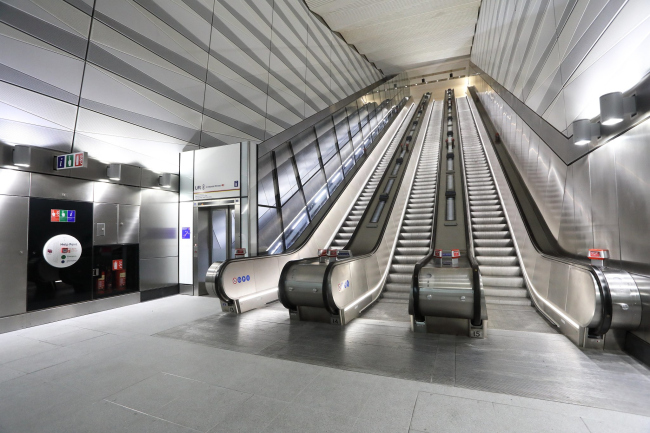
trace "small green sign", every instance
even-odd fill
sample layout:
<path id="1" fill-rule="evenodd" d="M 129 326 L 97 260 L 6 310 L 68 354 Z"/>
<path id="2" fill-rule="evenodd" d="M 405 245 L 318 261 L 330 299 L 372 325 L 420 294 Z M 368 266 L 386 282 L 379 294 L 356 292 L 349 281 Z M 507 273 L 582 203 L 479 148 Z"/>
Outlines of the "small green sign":
<path id="1" fill-rule="evenodd" d="M 74 155 L 72 154 L 68 154 L 70 155 L 66 155 L 66 168 L 70 168 L 74 166 Z"/>
<path id="2" fill-rule="evenodd" d="M 67 211 L 65 210 L 59 210 L 59 222 L 67 222 Z"/>

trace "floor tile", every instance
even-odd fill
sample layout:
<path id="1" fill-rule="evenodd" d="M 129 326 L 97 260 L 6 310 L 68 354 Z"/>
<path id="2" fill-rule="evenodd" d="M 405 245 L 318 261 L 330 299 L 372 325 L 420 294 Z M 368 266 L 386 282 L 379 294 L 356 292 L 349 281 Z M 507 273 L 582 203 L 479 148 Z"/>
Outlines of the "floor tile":
<path id="1" fill-rule="evenodd" d="M 328 412 L 320 411 L 318 409 L 301 406 L 289 406 L 286 410 L 278 415 L 273 421 L 270 426 L 265 429 L 263 433 L 303 433 L 307 432 L 314 433 L 350 433 L 355 431 L 354 426 L 357 419 Z"/>
<path id="2" fill-rule="evenodd" d="M 377 389 L 377 378 L 373 376 L 346 371 L 331 369 L 324 369 L 296 398 L 296 403 L 300 405 L 345 416 L 357 417 L 368 399 Z"/>
<path id="3" fill-rule="evenodd" d="M 254 395 L 237 408 L 228 414 L 226 418 L 215 426 L 209 433 L 254 433 L 262 431 L 272 423 L 274 419 L 289 407 L 289 403 L 279 400 Z"/>
<path id="4" fill-rule="evenodd" d="M 478 425 L 482 433 L 498 432 L 496 414 L 492 403 L 479 400 L 468 399 L 424 393 L 419 393 L 410 426 L 411 429 L 426 432 L 464 433 L 475 430 Z"/>
<path id="5" fill-rule="evenodd" d="M 185 426 L 202 432 L 206 432 L 225 420 L 230 414 L 253 395 L 226 388 L 216 386 L 201 382 L 184 379 L 187 383 L 176 390 L 176 398 L 167 404 L 149 413 L 149 414 L 177 424 Z"/>
<path id="6" fill-rule="evenodd" d="M 5 365 L 4 366 L 0 366 L 0 383 L 8 381 L 16 378 L 21 376 L 25 374 L 24 372 L 8 367 L 10 366 Z"/>
<path id="7" fill-rule="evenodd" d="M 583 417 L 583 421 L 589 430 L 590 433 L 646 433 L 650 432 L 650 418 L 635 416 L 628 416 L 623 419 L 609 420 L 598 419 L 600 420 Z"/>

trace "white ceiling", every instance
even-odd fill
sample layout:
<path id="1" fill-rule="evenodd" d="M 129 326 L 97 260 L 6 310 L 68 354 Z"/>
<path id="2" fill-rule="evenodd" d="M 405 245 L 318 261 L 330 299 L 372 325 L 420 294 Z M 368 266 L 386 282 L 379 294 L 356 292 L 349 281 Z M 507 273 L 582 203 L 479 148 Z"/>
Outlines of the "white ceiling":
<path id="1" fill-rule="evenodd" d="M 311 10 L 321 16 L 333 30 L 341 33 L 347 42 L 356 46 L 357 50 L 364 55 L 386 74 L 396 73 L 452 58 L 469 55 L 481 0 L 305 0 Z"/>

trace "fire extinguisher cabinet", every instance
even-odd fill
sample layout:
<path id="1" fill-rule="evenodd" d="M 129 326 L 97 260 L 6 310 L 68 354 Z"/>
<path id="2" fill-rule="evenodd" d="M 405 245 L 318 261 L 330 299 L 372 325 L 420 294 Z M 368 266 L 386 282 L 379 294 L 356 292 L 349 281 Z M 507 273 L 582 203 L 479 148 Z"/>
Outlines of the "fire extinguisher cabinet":
<path id="1" fill-rule="evenodd" d="M 139 251 L 137 243 L 132 245 L 107 245 L 94 247 L 93 282 L 93 293 L 95 299 L 119 295 L 130 292 L 138 291 L 139 287 Z"/>

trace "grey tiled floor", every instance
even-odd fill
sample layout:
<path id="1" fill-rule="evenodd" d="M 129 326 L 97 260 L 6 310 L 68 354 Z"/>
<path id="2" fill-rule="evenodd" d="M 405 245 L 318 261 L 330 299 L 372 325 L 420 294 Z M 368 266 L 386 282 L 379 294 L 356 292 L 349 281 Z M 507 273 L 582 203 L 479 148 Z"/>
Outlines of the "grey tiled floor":
<path id="1" fill-rule="evenodd" d="M 359 325 L 337 335 L 329 325 L 282 323 L 278 308 L 269 308 L 238 317 L 215 314 L 219 307 L 215 299 L 177 296 L 0 335 L 0 433 L 13 432 L 408 432 L 453 431 L 512 432 L 650 432 L 650 417 L 594 407 L 605 405 L 599 401 L 575 404 L 512 395 L 506 388 L 493 392 L 468 388 L 481 386 L 480 372 L 500 372 L 520 379 L 525 387 L 527 378 L 514 365 L 505 367 L 503 359 L 521 343 L 513 336 L 493 334 L 486 344 L 449 342 L 444 338 L 415 338 L 409 350 L 402 327 L 371 320 L 359 320 Z M 296 362 L 278 357 L 279 344 L 306 337 L 312 331 L 315 342 L 330 340 L 334 345 L 393 347 L 405 357 L 413 355 L 413 347 L 424 357 L 401 363 L 402 373 L 423 367 L 422 358 L 444 371 L 446 359 L 455 356 L 454 384 L 431 383 L 435 376 L 414 381 L 384 374 L 368 374 L 342 366 L 326 367 L 320 362 Z M 620 377 L 613 399 L 625 399 L 633 381 L 648 381 L 646 369 L 616 354 L 583 355 L 571 352 L 572 359 L 555 359 L 548 351 L 556 342 L 543 339 L 522 365 L 532 364 L 547 375 L 569 363 L 578 389 L 601 370 Z M 399 362 L 396 353 L 386 351 L 376 363 Z M 342 349 L 338 356 L 361 363 L 358 353 Z M 471 376 L 464 373 L 465 368 L 476 372 L 478 386 L 471 386 Z M 215 336 L 196 345 L 192 332 L 200 336 Z M 383 336 L 371 330 L 383 326 Z M 564 337 L 544 334 L 545 339 Z M 459 376 L 470 384 L 459 384 Z M 630 406 L 627 411 L 643 412 Z M 266 356 L 255 355 L 267 351 Z"/>

